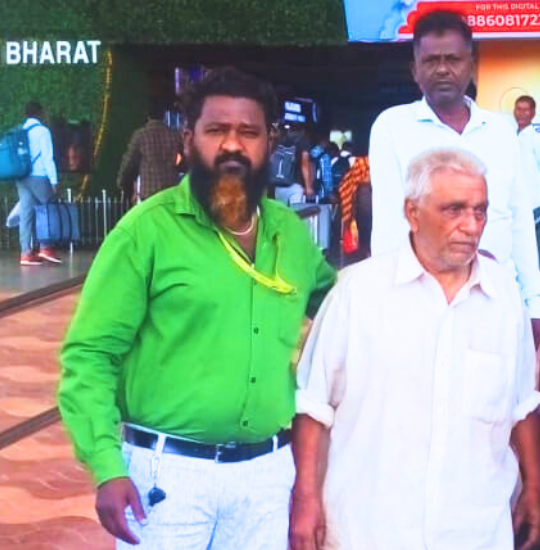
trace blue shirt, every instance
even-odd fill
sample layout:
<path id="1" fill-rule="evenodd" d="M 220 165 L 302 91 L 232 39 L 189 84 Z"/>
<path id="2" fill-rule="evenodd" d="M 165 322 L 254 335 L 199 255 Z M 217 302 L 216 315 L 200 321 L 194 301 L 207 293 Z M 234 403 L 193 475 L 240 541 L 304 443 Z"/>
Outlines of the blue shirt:
<path id="1" fill-rule="evenodd" d="M 41 123 L 38 119 L 32 117 L 27 119 L 23 125 L 24 130 L 34 126 L 28 133 L 29 146 L 31 158 L 33 161 L 32 170 L 29 176 L 43 177 L 47 177 L 52 185 L 58 185 L 58 180 L 57 171 L 53 156 L 53 147 L 51 134 L 48 128 Z"/>

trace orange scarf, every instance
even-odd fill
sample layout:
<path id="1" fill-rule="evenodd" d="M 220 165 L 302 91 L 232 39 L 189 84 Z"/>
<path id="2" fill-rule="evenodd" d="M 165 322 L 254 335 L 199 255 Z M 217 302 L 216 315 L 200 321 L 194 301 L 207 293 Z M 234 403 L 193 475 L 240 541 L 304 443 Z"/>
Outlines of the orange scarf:
<path id="1" fill-rule="evenodd" d="M 351 221 L 353 214 L 353 200 L 358 187 L 361 185 L 370 183 L 370 172 L 368 155 L 360 157 L 357 157 L 350 170 L 346 173 L 341 182 L 339 188 L 339 194 L 340 198 L 343 224 L 346 225 Z"/>

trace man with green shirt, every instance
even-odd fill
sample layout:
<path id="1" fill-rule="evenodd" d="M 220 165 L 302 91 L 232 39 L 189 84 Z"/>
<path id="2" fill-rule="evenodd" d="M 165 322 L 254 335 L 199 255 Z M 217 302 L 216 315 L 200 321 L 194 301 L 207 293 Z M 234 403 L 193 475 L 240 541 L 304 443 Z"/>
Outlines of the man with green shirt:
<path id="1" fill-rule="evenodd" d="M 267 549 L 286 550 L 289 498 L 294 476 L 289 427 L 295 411 L 295 376 L 290 363 L 305 315 L 313 315 L 335 279 L 335 273 L 312 242 L 306 227 L 291 210 L 264 196 L 269 160 L 269 130 L 277 109 L 274 93 L 266 84 L 231 68 L 213 70 L 194 87 L 188 101 L 185 146 L 191 169 L 180 185 L 159 193 L 128 213 L 104 242 L 91 269 L 61 354 L 62 370 L 58 403 L 77 455 L 90 469 L 97 485 L 97 512 L 104 527 L 118 539 L 117 549 L 140 543 L 142 549 L 177 550 Z"/>

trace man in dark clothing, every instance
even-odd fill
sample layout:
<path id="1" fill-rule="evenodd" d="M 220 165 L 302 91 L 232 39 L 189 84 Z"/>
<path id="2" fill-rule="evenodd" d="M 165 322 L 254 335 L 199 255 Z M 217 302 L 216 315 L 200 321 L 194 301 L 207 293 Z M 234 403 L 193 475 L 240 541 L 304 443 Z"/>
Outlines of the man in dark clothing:
<path id="1" fill-rule="evenodd" d="M 156 101 L 151 107 L 147 123 L 133 134 L 127 150 L 124 155 L 118 177 L 117 184 L 133 202 L 145 199 L 163 189 L 175 185 L 179 180 L 177 164 L 180 140 L 178 135 L 165 125 L 163 121 L 165 110 L 164 104 Z M 134 182 L 140 175 L 140 188 L 134 191 Z"/>
<path id="2" fill-rule="evenodd" d="M 294 146 L 296 150 L 295 173 L 295 181 L 290 185 L 282 187 L 277 186 L 275 190 L 275 198 L 280 201 L 288 205 L 303 202 L 304 196 L 310 197 L 314 195 L 312 165 L 310 157 L 310 151 L 311 147 L 309 141 L 305 135 L 305 129 L 302 127 L 291 127 L 281 143 L 281 144 L 287 147 Z"/>

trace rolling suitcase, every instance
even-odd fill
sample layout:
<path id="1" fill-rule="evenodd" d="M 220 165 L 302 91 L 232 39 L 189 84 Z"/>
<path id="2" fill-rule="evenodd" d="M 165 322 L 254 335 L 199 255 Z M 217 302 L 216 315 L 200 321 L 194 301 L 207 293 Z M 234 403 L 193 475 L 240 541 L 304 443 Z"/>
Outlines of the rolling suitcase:
<path id="1" fill-rule="evenodd" d="M 80 241 L 81 237 L 80 234 L 79 217 L 77 205 L 73 203 L 68 203 L 60 201 L 34 206 L 36 235 L 38 241 L 48 241 L 55 244 L 63 244 Z"/>

